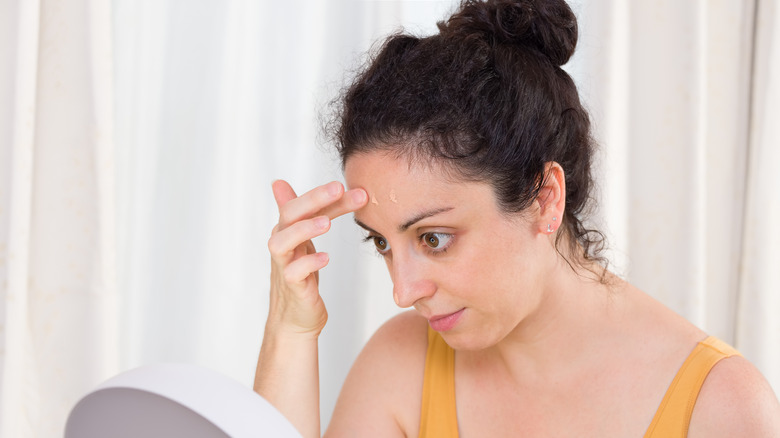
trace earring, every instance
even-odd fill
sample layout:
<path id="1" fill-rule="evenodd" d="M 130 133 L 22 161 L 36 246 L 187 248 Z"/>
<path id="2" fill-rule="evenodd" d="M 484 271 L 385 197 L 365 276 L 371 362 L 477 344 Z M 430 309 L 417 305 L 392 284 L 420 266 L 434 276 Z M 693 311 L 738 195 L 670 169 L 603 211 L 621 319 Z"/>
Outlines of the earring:
<path id="1" fill-rule="evenodd" d="M 550 233 L 554 232 L 553 231 L 551 224 L 548 224 L 547 228 L 547 232 Z"/>
<path id="2" fill-rule="evenodd" d="M 557 219 L 557 217 L 553 217 L 552 220 L 552 221 L 556 221 Z"/>

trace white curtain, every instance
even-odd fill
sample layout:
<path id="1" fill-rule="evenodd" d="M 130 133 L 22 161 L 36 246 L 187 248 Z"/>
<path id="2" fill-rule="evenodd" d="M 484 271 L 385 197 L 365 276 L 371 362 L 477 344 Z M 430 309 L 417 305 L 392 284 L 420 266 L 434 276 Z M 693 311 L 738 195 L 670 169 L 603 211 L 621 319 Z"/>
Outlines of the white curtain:
<path id="1" fill-rule="evenodd" d="M 780 229 L 780 173 L 772 169 L 780 164 L 778 121 L 780 117 L 780 32 L 780 9 L 776 0 L 744 1 L 654 1 L 591 0 L 582 5 L 581 40 L 577 69 L 584 97 L 590 107 L 603 152 L 599 167 L 601 181 L 600 216 L 611 239 L 612 260 L 629 280 L 708 332 L 730 342 L 763 371 L 776 391 L 780 388 L 780 293 Z"/>
<path id="2" fill-rule="evenodd" d="M 267 311 L 269 266 L 266 243 L 278 214 L 269 188 L 274 178 L 287 178 L 300 193 L 330 180 L 341 179 L 340 165 L 333 152 L 322 146 L 321 119 L 361 54 L 380 36 L 396 30 L 399 24 L 414 15 L 413 29 L 430 34 L 452 5 L 448 2 L 287 1 L 283 2 L 231 1 L 156 1 L 114 0 L 117 171 L 118 183 L 119 281 L 122 298 L 122 369 L 157 361 L 195 362 L 213 368 L 251 385 Z M 315 243 L 331 255 L 332 262 L 323 272 L 321 289 L 329 309 L 330 320 L 321 338 L 322 409 L 326 425 L 343 379 L 363 344 L 381 323 L 398 311 L 392 300 L 390 280 L 383 263 L 361 240 L 361 234 L 348 216 L 334 222 L 333 230 Z"/>
<path id="3" fill-rule="evenodd" d="M 0 404 L 0 436 L 5 437 L 60 437 L 67 413 L 85 390 L 119 371 L 115 277 L 113 135 L 110 12 L 107 2 L 74 0 L 67 2 L 18 0 L 0 2 L 0 188 Z"/>
<path id="4" fill-rule="evenodd" d="M 58 436 L 77 397 L 111 374 L 143 364 L 169 361 L 199 363 L 250 384 L 267 311 L 268 265 L 266 242 L 277 215 L 269 187 L 274 178 L 286 178 L 300 191 L 342 176 L 334 153 L 322 145 L 320 117 L 373 40 L 403 25 L 425 35 L 453 9 L 455 1 L 265 1 L 5 0 L 0 5 L 0 437 Z M 609 233 L 613 265 L 631 281 L 695 323 L 735 345 L 780 389 L 780 296 L 780 209 L 778 153 L 780 38 L 777 30 L 780 14 L 776 1 L 655 1 L 587 0 L 573 4 L 581 19 L 579 52 L 569 65 L 592 115 L 601 148 L 598 166 L 600 208 L 595 221 Z M 331 317 L 321 339 L 322 408 L 325 425 L 349 366 L 369 335 L 395 311 L 387 272 L 348 217 L 315 244 L 331 254 L 331 265 L 322 272 L 322 289 Z"/>
<path id="5" fill-rule="evenodd" d="M 754 15 L 753 68 L 751 76 L 751 99 L 749 109 L 751 116 L 747 122 L 749 131 L 747 146 L 746 172 L 741 229 L 742 242 L 738 265 L 729 268 L 739 272 L 736 324 L 734 343 L 766 374 L 776 393 L 780 393 L 780 308 L 780 211 L 780 172 L 776 169 L 780 163 L 780 68 L 780 6 L 777 1 L 759 1 Z"/>

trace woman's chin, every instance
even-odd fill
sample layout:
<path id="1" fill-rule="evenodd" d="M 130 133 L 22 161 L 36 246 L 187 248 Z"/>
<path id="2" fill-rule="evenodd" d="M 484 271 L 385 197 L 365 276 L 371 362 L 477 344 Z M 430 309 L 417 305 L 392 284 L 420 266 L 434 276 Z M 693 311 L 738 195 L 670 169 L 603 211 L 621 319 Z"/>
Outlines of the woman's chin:
<path id="1" fill-rule="evenodd" d="M 455 350 L 464 351 L 477 351 L 485 349 L 495 345 L 498 341 L 491 336 L 484 333 L 477 333 L 454 330 L 442 333 L 440 333 L 445 342 L 452 348 Z"/>

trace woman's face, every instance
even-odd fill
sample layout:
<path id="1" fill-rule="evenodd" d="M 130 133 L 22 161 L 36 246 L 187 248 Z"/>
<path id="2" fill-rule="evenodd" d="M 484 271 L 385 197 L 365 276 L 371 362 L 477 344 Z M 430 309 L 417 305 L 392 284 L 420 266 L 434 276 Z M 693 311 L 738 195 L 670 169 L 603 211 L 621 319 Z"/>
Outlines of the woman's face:
<path id="1" fill-rule="evenodd" d="M 345 175 L 348 188 L 365 188 L 369 198 L 368 204 L 354 214 L 356 222 L 367 230 L 367 241 L 384 257 L 394 285 L 393 292 L 396 303 L 402 307 L 414 307 L 453 348 L 474 349 L 485 348 L 502 340 L 536 310 L 544 296 L 545 279 L 555 266 L 555 258 L 550 259 L 550 237 L 540 233 L 534 219 L 536 203 L 521 215 L 501 213 L 491 186 L 480 182 L 453 181 L 436 165 L 411 165 L 405 158 L 397 159 L 383 152 L 371 152 L 350 157 L 346 162 Z"/>

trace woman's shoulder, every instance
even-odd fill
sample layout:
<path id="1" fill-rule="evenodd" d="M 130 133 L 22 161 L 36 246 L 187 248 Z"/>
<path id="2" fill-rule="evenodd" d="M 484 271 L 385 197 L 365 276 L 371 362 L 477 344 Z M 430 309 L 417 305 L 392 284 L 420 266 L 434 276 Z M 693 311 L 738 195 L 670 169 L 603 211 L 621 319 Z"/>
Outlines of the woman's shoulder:
<path id="1" fill-rule="evenodd" d="M 373 373 L 382 372 L 389 376 L 404 377 L 409 377 L 408 374 L 422 373 L 424 365 L 427 346 L 427 321 L 415 311 L 406 311 L 393 317 L 380 326 L 366 344 L 355 362 L 353 369 L 367 368 Z"/>
<path id="2" fill-rule="evenodd" d="M 768 382 L 755 366 L 741 356 L 734 356 L 719 361 L 712 369 L 706 378 L 697 399 L 691 419 L 688 436 L 692 438 L 701 437 L 775 437 L 780 436 L 780 405 Z"/>
<path id="3" fill-rule="evenodd" d="M 366 344 L 353 365 L 342 388 L 328 431 L 329 435 L 340 436 L 352 433 L 358 436 L 405 436 L 416 435 L 419 419 L 424 368 L 427 345 L 427 321 L 415 312 L 409 311 L 395 316 L 382 325 Z"/>
<path id="4" fill-rule="evenodd" d="M 756 367 L 742 356 L 736 355 L 719 360 L 707 374 L 698 395 L 689 425 L 688 437 L 780 437 L 780 405 L 768 382 Z M 658 302 L 652 303 L 646 300 L 656 301 L 647 296 L 640 301 L 643 309 L 655 309 L 646 313 L 648 322 L 653 323 L 644 327 L 653 348 L 642 348 L 664 357 L 666 375 L 675 369 L 679 370 L 680 362 L 688 356 L 692 348 L 707 335 L 701 330 Z"/>
<path id="5" fill-rule="evenodd" d="M 417 357 L 422 350 L 422 359 L 424 363 L 425 350 L 427 347 L 427 331 L 428 325 L 427 320 L 414 310 L 410 310 L 401 313 L 388 320 L 379 328 L 365 346 L 366 349 L 379 349 L 382 354 L 393 354 L 397 359 L 398 355 L 405 356 L 409 355 Z"/>

